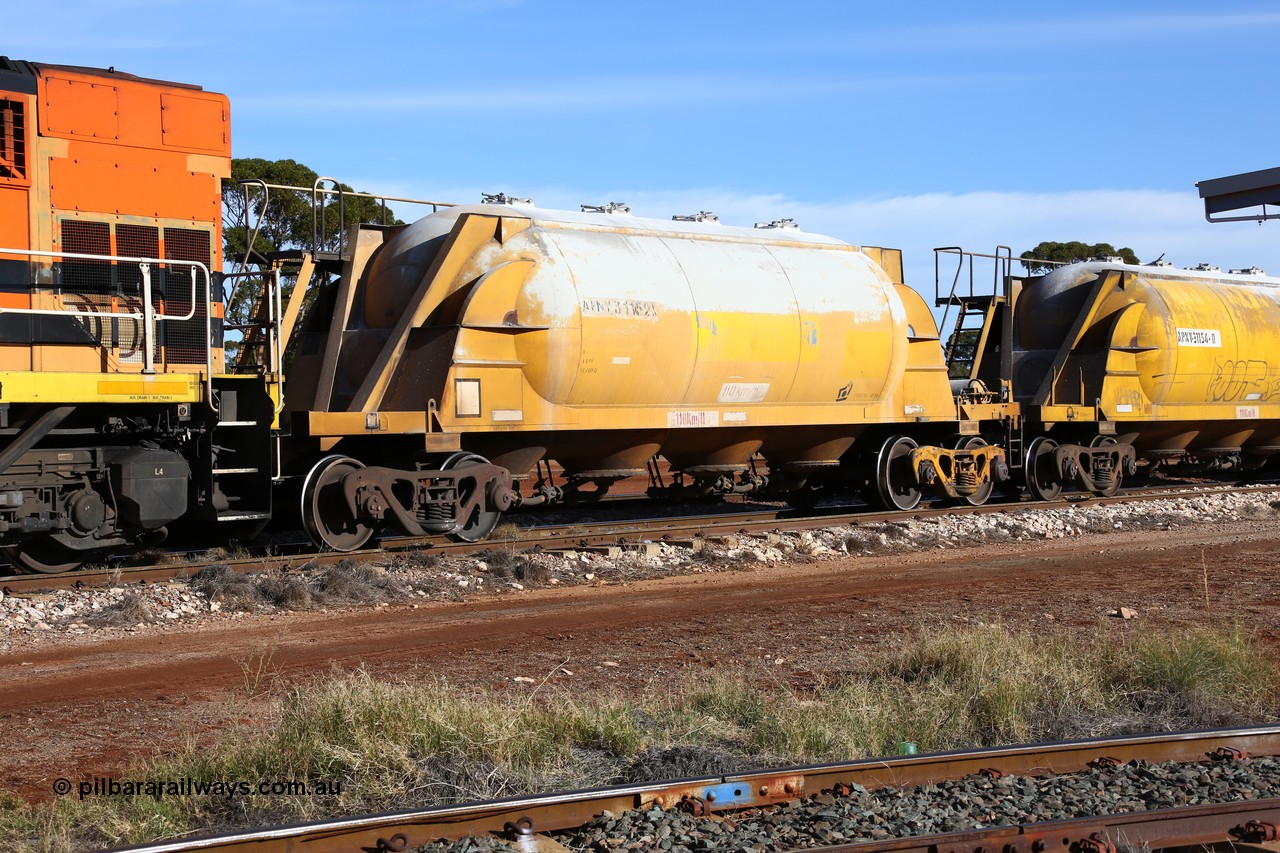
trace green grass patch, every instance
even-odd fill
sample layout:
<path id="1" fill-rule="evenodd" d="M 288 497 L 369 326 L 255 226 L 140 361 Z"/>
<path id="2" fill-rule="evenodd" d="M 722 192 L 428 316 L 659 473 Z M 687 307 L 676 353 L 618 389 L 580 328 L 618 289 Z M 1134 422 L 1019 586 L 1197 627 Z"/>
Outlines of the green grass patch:
<path id="1" fill-rule="evenodd" d="M 75 796 L 34 807 L 12 797 L 0 798 L 0 833 L 14 849 L 54 850 L 134 843 L 198 832 L 616 783 L 891 754 L 903 740 L 929 751 L 1134 732 L 1270 722 L 1280 711 L 1273 690 L 1277 669 L 1258 640 L 1243 628 L 1182 630 L 1117 639 L 1100 630 L 1092 639 L 1040 636 L 998 625 L 947 629 L 921 628 L 903 648 L 869 660 L 851 661 L 846 675 L 799 691 L 779 682 L 771 671 L 742 669 L 655 690 L 636 701 L 538 686 L 516 691 L 461 692 L 444 682 L 386 683 L 361 672 L 313 679 L 277 700 L 273 725 L 261 732 L 231 731 L 219 745 L 186 748 L 137 768 L 129 778 L 215 782 L 303 781 L 342 789 L 322 796 L 257 794 L 176 796 Z"/>

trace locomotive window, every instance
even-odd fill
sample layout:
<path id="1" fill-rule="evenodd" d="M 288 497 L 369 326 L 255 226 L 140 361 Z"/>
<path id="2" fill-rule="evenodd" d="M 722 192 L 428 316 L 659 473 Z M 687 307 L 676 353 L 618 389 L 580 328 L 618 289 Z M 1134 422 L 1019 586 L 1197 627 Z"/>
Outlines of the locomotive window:
<path id="1" fill-rule="evenodd" d="M 457 417 L 480 417 L 482 409 L 481 404 L 480 379 L 455 379 L 455 409 Z"/>
<path id="2" fill-rule="evenodd" d="M 0 99 L 0 179 L 11 181 L 24 181 L 26 177 L 27 165 L 25 102 L 11 99 Z"/>

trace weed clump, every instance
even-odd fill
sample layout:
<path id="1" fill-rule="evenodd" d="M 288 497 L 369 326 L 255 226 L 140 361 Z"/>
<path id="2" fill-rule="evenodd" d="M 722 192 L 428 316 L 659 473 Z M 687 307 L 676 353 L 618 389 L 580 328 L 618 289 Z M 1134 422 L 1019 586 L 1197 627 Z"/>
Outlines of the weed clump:
<path id="1" fill-rule="evenodd" d="M 636 784 L 658 779 L 667 780 L 739 773 L 753 769 L 770 767 L 782 763 L 779 758 L 758 754 L 752 754 L 741 746 L 695 745 L 677 745 L 673 746 L 652 746 L 639 753 L 619 773 L 615 781 L 619 784 Z"/>
<path id="2" fill-rule="evenodd" d="M 493 531 L 488 538 L 492 541 L 520 541 L 530 538 L 529 532 L 512 522 L 501 522 Z"/>
<path id="3" fill-rule="evenodd" d="M 484 565 L 490 574 L 498 578 L 512 578 L 526 585 L 533 586 L 545 584 L 550 578 L 550 569 L 524 556 L 519 556 L 509 551 L 490 549 L 479 553 L 477 557 Z"/>
<path id="4" fill-rule="evenodd" d="M 309 610 L 314 604 L 314 596 L 311 587 L 306 578 L 295 574 L 275 573 L 267 573 L 258 582 L 258 589 L 261 596 L 268 603 L 277 607 L 292 610 Z"/>
<path id="5" fill-rule="evenodd" d="M 253 611 L 265 605 L 292 610 L 307 610 L 318 606 L 378 603 L 402 597 L 406 591 L 378 569 L 349 560 L 344 560 L 314 576 L 276 571 L 254 574 L 235 572 L 223 565 L 204 567 L 191 578 L 192 589 L 221 604 L 224 609 Z"/>
<path id="6" fill-rule="evenodd" d="M 147 602 L 135 592 L 127 591 L 118 601 L 85 618 L 86 623 L 106 627 L 130 627 L 155 621 L 155 616 Z"/>
<path id="7" fill-rule="evenodd" d="M 224 609 L 253 611 L 265 601 L 257 580 L 249 575 L 233 571 L 227 565 L 215 564 L 200 569 L 191 579 L 191 586 L 193 590 L 204 595 L 208 600 L 219 602 Z"/>
<path id="8" fill-rule="evenodd" d="M 516 579 L 528 585 L 541 585 L 547 583 L 550 578 L 550 571 L 546 566 L 525 558 L 521 558 L 512 570 Z"/>
<path id="9" fill-rule="evenodd" d="M 350 560 L 344 560 L 326 570 L 315 579 L 316 598 L 327 604 L 344 604 L 377 603 L 401 597 L 405 592 L 403 588 L 383 572 L 368 565 Z"/>

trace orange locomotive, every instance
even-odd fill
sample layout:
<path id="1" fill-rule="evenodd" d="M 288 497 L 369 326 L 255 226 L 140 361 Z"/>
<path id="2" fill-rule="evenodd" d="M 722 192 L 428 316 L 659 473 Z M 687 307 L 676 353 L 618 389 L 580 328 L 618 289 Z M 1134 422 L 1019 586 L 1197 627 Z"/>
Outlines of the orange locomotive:
<path id="1" fill-rule="evenodd" d="M 0 60 L 0 247 L 0 364 L 0 543 L 15 563 L 37 571 L 59 571 L 110 552 L 159 541 L 175 520 L 214 524 L 242 533 L 263 525 L 270 515 L 270 382 L 259 376 L 227 376 L 224 367 L 221 293 L 215 279 L 221 256 L 221 180 L 231 174 L 228 98 L 193 86 L 145 79 L 112 71 Z"/>

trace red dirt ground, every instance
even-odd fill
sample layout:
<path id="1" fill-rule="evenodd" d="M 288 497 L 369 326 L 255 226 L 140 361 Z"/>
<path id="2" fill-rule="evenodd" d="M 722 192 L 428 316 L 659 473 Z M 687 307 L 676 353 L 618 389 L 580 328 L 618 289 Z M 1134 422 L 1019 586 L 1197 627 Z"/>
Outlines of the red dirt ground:
<path id="1" fill-rule="evenodd" d="M 0 656 L 0 723 L 5 733 L 0 786 L 33 800 L 48 799 L 51 781 L 117 774 L 135 760 L 188 741 L 219 737 L 232 722 L 249 729 L 264 724 L 269 702 L 250 699 L 245 670 L 269 660 L 271 691 L 333 668 L 361 667 L 388 679 L 441 675 L 464 690 L 486 686 L 531 689 L 511 679 L 521 676 L 585 690 L 634 691 L 730 662 L 771 665 L 782 679 L 800 684 L 847 667 L 851 659 L 897 640 L 920 623 L 998 621 L 1046 632 L 1139 631 L 1174 623 L 1241 620 L 1272 644 L 1280 643 L 1280 600 L 1273 574 L 1280 559 L 1280 526 L 1254 521 L 1114 534 L 782 566 L 592 587 L 538 589 L 450 603 L 404 604 L 368 609 L 255 616 L 109 636 L 66 637 Z M 1122 605 L 1138 611 L 1129 621 L 1104 615 Z"/>

